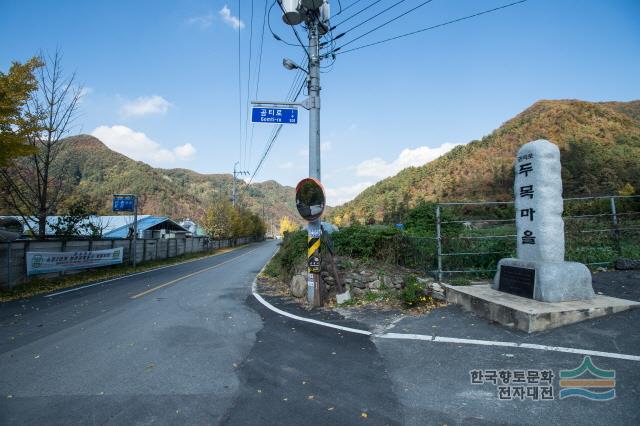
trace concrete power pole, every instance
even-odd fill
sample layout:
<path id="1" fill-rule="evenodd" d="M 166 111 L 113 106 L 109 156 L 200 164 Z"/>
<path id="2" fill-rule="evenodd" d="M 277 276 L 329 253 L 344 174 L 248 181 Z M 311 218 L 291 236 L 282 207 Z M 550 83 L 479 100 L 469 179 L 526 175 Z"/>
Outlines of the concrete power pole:
<path id="1" fill-rule="evenodd" d="M 249 171 L 237 171 L 237 166 L 239 165 L 239 161 L 237 161 L 234 165 L 233 173 L 232 192 L 232 203 L 234 208 L 236 207 L 237 199 L 237 193 L 236 176 L 239 175 L 249 175 Z"/>
<path id="2" fill-rule="evenodd" d="M 309 16 L 308 20 L 309 52 L 309 79 L 308 83 L 310 107 L 309 112 L 309 176 L 321 180 L 320 123 L 320 68 L 319 45 L 318 22 L 314 16 Z"/>
<path id="3" fill-rule="evenodd" d="M 290 70 L 300 69 L 307 74 L 307 80 L 309 96 L 305 101 L 299 103 L 293 102 L 277 102 L 255 101 L 251 104 L 266 105 L 301 106 L 309 111 L 309 177 L 320 181 L 321 177 L 320 110 L 320 65 L 321 59 L 319 37 L 329 29 L 329 2 L 325 0 L 311 0 L 289 1 L 276 0 L 283 13 L 283 21 L 289 25 L 294 26 L 305 22 L 308 33 L 309 47 L 301 46 L 307 51 L 308 59 L 308 70 L 288 59 L 283 59 L 283 66 Z M 315 259 L 320 260 L 320 247 L 319 243 L 322 233 L 321 220 L 317 219 L 308 223 L 308 260 Z M 315 306 L 321 306 L 323 292 L 320 273 L 312 272 L 309 266 L 307 300 Z M 303 44 L 296 31 L 296 36 L 301 45 Z"/>
<path id="4" fill-rule="evenodd" d="M 309 102 L 309 176 L 321 182 L 321 152 L 320 129 L 320 67 L 319 44 L 319 22 L 314 13 L 307 13 L 307 20 L 309 47 L 308 51 L 309 61 L 309 78 L 308 82 Z M 321 274 L 308 269 L 308 276 L 309 285 L 307 299 L 314 306 L 322 306 L 323 285 Z M 314 241 L 321 241 L 321 218 L 309 223 L 308 230 L 308 259 L 314 257 L 320 260 L 320 266 L 322 263 L 320 245 L 314 245 L 315 249 L 311 247 Z M 313 280 L 313 287 L 310 286 Z"/>

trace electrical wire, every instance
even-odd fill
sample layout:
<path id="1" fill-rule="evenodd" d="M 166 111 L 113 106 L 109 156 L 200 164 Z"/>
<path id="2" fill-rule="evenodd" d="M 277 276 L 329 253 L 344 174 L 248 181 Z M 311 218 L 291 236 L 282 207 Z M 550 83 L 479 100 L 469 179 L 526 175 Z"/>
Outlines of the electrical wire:
<path id="1" fill-rule="evenodd" d="M 352 3 L 344 8 L 341 7 L 339 12 L 334 15 L 334 17 L 339 15 L 344 12 L 350 8 L 354 6 L 362 0 L 357 0 Z"/>
<path id="2" fill-rule="evenodd" d="M 346 44 L 339 47 L 328 54 L 333 54 L 337 55 L 355 51 L 387 42 L 413 35 L 445 26 L 462 21 L 493 12 L 510 7 L 526 2 L 527 0 L 518 1 L 494 8 L 486 10 L 470 15 L 459 18 L 421 29 L 385 39 L 343 51 L 340 51 Z"/>
<path id="3" fill-rule="evenodd" d="M 243 149 L 242 142 L 242 91 L 241 68 L 241 29 L 238 25 L 238 95 L 239 117 L 239 159 L 241 162 L 242 158 Z M 241 0 L 238 0 L 238 21 L 241 22 Z"/>
<path id="4" fill-rule="evenodd" d="M 270 18 L 271 16 L 271 12 L 274 6 L 275 6 L 275 2 L 274 2 L 269 9 L 268 13 L 267 18 L 268 27 L 272 35 L 276 40 L 281 42 L 289 46 L 298 47 L 298 44 L 292 43 L 289 42 L 283 39 L 278 35 L 276 34 L 271 26 Z M 279 0 L 274 0 L 277 1 Z"/>
<path id="5" fill-rule="evenodd" d="M 290 26 L 293 31 L 295 36 L 299 43 L 299 45 L 304 51 L 308 58 L 309 59 L 310 59 L 307 47 L 306 46 L 302 41 L 295 27 L 296 26 L 291 25 Z M 281 3 L 277 0 L 275 0 L 275 1 L 279 6 L 284 15 L 285 12 L 284 9 Z"/>
<path id="6" fill-rule="evenodd" d="M 389 20 L 384 22 L 376 27 L 353 39 L 345 43 L 341 46 L 332 52 L 336 52 L 346 46 L 370 34 L 410 13 L 432 2 L 434 0 L 425 0 L 425 1 L 395 17 Z M 336 37 L 338 38 L 347 33 L 351 29 Z M 405 0 L 402 0 L 393 5 L 394 6 L 400 3 Z M 354 27 L 355 28 L 361 24 Z"/>
<path id="7" fill-rule="evenodd" d="M 280 124 L 273 130 L 265 149 L 265 150 L 252 175 L 248 182 L 247 187 L 249 186 L 261 168 L 266 158 L 270 152 L 280 133 L 284 124 Z M 298 83 L 299 86 L 296 92 L 294 89 L 295 96 L 288 98 L 290 102 L 296 102 L 301 93 L 305 85 L 305 79 L 301 79 L 303 80 Z M 294 78 L 294 83 L 299 80 L 298 75 Z M 303 75 L 307 74 L 300 70 Z M 293 83 L 291 87 L 296 87 Z"/>
<path id="8" fill-rule="evenodd" d="M 369 18 L 344 31 L 335 38 L 337 39 L 352 31 L 361 26 L 374 19 L 384 13 L 404 2 L 405 0 L 400 0 L 395 3 L 381 11 Z M 427 2 L 420 5 L 416 7 L 419 7 L 429 2 Z"/>
<path id="9" fill-rule="evenodd" d="M 262 56 L 263 50 L 265 29 L 267 14 L 267 10 L 268 0 L 265 0 L 264 4 L 263 21 L 262 28 L 260 45 L 258 59 L 258 65 L 256 78 L 255 95 L 255 99 L 257 100 L 259 95 L 259 91 L 261 68 Z M 252 155 L 252 148 L 254 136 L 255 123 L 251 123 L 251 132 L 249 146 L 249 158 L 251 161 Z"/>
<path id="10" fill-rule="evenodd" d="M 376 1 L 366 6 L 365 7 L 354 14 L 344 19 L 340 22 L 334 25 L 333 28 L 335 28 L 340 25 L 348 21 L 377 4 L 378 3 L 383 0 L 376 0 Z"/>
<path id="11" fill-rule="evenodd" d="M 250 96 L 251 72 L 251 68 L 253 53 L 253 29 L 254 7 L 254 2 L 251 1 L 250 29 L 249 48 L 248 71 L 247 83 L 246 96 L 246 109 L 244 131 L 244 161 L 245 165 L 244 169 L 248 168 L 248 163 L 250 160 L 247 155 L 248 147 L 248 134 L 250 107 Z"/>

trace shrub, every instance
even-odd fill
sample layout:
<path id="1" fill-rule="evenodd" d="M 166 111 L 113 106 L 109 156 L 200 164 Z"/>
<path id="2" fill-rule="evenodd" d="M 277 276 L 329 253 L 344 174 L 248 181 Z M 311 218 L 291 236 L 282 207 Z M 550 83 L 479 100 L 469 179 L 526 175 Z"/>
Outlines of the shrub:
<path id="1" fill-rule="evenodd" d="M 406 307 L 412 307 L 417 305 L 418 303 L 427 301 L 427 297 L 424 293 L 424 285 L 419 282 L 415 276 L 410 275 L 405 278 L 404 283 L 404 288 L 400 295 L 400 298 L 405 306 Z"/>
<path id="2" fill-rule="evenodd" d="M 307 246 L 307 232 L 303 230 L 292 232 L 286 234 L 279 251 L 271 261 L 265 270 L 265 274 L 274 277 L 279 277 L 284 281 L 290 280 L 298 266 L 304 264 L 306 260 Z"/>
<path id="3" fill-rule="evenodd" d="M 388 226 L 378 225 L 370 226 L 355 225 L 343 228 L 338 232 L 331 234 L 335 249 L 338 253 L 352 257 L 368 259 L 387 260 L 394 258 L 394 254 L 395 238 L 400 234 L 399 230 Z"/>
<path id="4" fill-rule="evenodd" d="M 469 283 L 471 283 L 469 279 L 464 277 L 459 277 L 449 280 L 449 284 L 456 286 L 466 286 L 471 284 Z"/>

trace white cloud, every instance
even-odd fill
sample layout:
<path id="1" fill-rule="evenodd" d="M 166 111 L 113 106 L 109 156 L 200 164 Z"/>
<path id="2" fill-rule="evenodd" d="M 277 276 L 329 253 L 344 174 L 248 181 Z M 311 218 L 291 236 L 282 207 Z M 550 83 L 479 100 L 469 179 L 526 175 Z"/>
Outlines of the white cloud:
<path id="1" fill-rule="evenodd" d="M 159 165 L 172 164 L 180 160 L 187 160 L 192 158 L 196 152 L 195 148 L 189 143 L 169 149 L 165 148 L 141 132 L 137 132 L 125 126 L 120 125 L 108 126 L 103 125 L 96 128 L 91 134 L 95 137 L 99 139 L 111 149 L 127 156 L 135 160 L 148 162 L 153 165 Z"/>
<path id="2" fill-rule="evenodd" d="M 435 148 L 423 146 L 413 149 L 406 149 L 402 150 L 397 159 L 391 162 L 387 162 L 381 158 L 377 157 L 372 159 L 366 160 L 356 166 L 356 175 L 364 177 L 372 177 L 382 179 L 394 175 L 404 168 L 415 166 L 420 166 L 435 159 L 449 151 L 459 144 L 445 143 L 440 146 Z"/>
<path id="3" fill-rule="evenodd" d="M 230 26 L 235 29 L 240 29 L 244 28 L 245 24 L 237 17 L 232 15 L 229 7 L 225 4 L 222 9 L 218 12 L 223 21 Z"/>
<path id="4" fill-rule="evenodd" d="M 332 206 L 336 206 L 344 203 L 353 199 L 361 192 L 365 189 L 373 184 L 373 182 L 361 182 L 353 185 L 348 186 L 336 187 L 329 187 L 325 188 L 327 196 L 327 203 Z"/>
<path id="5" fill-rule="evenodd" d="M 126 102 L 120 109 L 120 113 L 124 118 L 128 117 L 158 114 L 165 114 L 171 105 L 167 100 L 162 97 L 157 95 L 145 97 L 139 97 L 132 101 Z"/>
<path id="6" fill-rule="evenodd" d="M 291 169 L 294 167 L 294 163 L 290 161 L 285 161 L 287 162 L 281 163 L 278 167 L 281 169 Z"/>
<path id="7" fill-rule="evenodd" d="M 331 151 L 332 147 L 332 141 L 322 142 L 320 148 L 321 148 L 321 152 L 326 152 Z"/>
<path id="8" fill-rule="evenodd" d="M 173 151 L 180 160 L 189 160 L 193 158 L 196 152 L 196 151 L 195 147 L 190 143 L 188 143 L 174 148 Z"/>
<path id="9" fill-rule="evenodd" d="M 206 15 L 197 16 L 187 19 L 187 23 L 191 25 L 195 25 L 200 27 L 201 29 L 205 29 L 211 26 L 214 19 L 214 15 L 212 11 L 209 11 Z"/>

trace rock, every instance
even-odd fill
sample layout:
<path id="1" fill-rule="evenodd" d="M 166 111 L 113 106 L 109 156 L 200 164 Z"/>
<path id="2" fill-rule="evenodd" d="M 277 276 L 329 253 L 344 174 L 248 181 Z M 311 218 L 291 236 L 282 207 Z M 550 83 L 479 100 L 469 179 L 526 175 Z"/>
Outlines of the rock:
<path id="1" fill-rule="evenodd" d="M 427 286 L 431 291 L 435 292 L 444 293 L 444 289 L 440 284 L 436 283 L 432 283 Z"/>
<path id="2" fill-rule="evenodd" d="M 430 277 L 426 277 L 424 278 L 420 277 L 416 277 L 417 281 L 422 284 L 429 284 L 434 282 L 434 279 Z"/>
<path id="3" fill-rule="evenodd" d="M 355 287 L 350 291 L 352 292 L 354 296 L 360 296 L 365 294 L 365 290 L 364 290 L 360 288 Z"/>
<path id="4" fill-rule="evenodd" d="M 595 269 L 599 272 L 605 272 L 608 270 L 604 267 L 598 267 Z"/>
<path id="5" fill-rule="evenodd" d="M 640 260 L 634 259 L 622 258 L 620 258 L 615 261 L 615 269 L 618 270 L 633 270 L 640 269 Z"/>
<path id="6" fill-rule="evenodd" d="M 382 283 L 379 279 L 377 279 L 367 284 L 367 287 L 371 289 L 378 289 L 381 287 Z"/>
<path id="7" fill-rule="evenodd" d="M 307 290 L 307 282 L 305 277 L 300 274 L 296 274 L 292 279 L 290 285 L 291 293 L 294 297 L 301 298 L 306 296 Z"/>
<path id="8" fill-rule="evenodd" d="M 431 297 L 436 300 L 445 301 L 446 301 L 446 297 L 444 293 L 434 291 L 431 293 Z"/>
<path id="9" fill-rule="evenodd" d="M 347 290 L 346 292 L 342 293 L 336 294 L 336 300 L 338 305 L 342 304 L 350 300 L 351 300 L 351 293 Z"/>
<path id="10" fill-rule="evenodd" d="M 363 289 L 367 287 L 365 283 L 359 280 L 357 281 L 355 281 L 352 283 L 355 288 L 358 288 Z"/>

